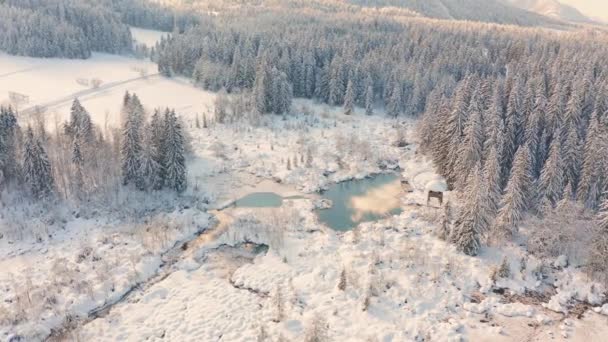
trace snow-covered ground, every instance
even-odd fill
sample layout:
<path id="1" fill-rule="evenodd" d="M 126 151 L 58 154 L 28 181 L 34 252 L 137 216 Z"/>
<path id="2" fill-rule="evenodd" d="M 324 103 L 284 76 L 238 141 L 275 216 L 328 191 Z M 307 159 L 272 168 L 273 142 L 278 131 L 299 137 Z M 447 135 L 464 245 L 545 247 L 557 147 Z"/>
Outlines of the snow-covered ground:
<path id="1" fill-rule="evenodd" d="M 202 113 L 209 110 L 209 106 L 213 101 L 214 95 L 191 86 L 186 79 L 169 79 L 158 75 L 156 64 L 149 61 L 120 56 L 96 53 L 88 60 L 41 59 L 11 56 L 0 53 L 0 103 L 13 105 L 26 115 L 33 113 L 37 106 L 44 109 L 49 128 L 53 130 L 56 120 L 62 121 L 69 117 L 69 109 L 74 98 L 78 98 L 91 114 L 94 122 L 104 127 L 106 124 L 113 125 L 118 121 L 122 98 L 126 91 L 137 93 L 147 109 L 151 110 L 158 107 L 171 107 L 182 113 Z M 17 93 L 28 97 L 27 101 L 11 101 L 10 92 Z M 93 86 L 93 79 L 101 80 L 101 84 L 97 88 Z"/>
<path id="2" fill-rule="evenodd" d="M 124 91 L 136 92 L 147 108 L 174 106 L 185 122 L 188 135 L 192 138 L 189 165 L 190 186 L 211 193 L 212 208 L 255 191 L 272 191 L 285 196 L 309 193 L 339 181 L 386 171 L 398 166 L 416 191 L 401 195 L 402 214 L 379 222 L 362 224 L 355 232 L 337 233 L 318 223 L 312 199 L 287 200 L 282 209 L 232 209 L 211 213 L 192 208 L 165 213 L 136 222 L 107 217 L 71 217 L 61 229 L 19 241 L 0 238 L 0 294 L 0 340 L 16 333 L 36 342 L 55 328 L 73 321 L 76 329 L 63 337 L 74 340 L 119 341 L 163 340 L 176 341 L 255 341 L 262 327 L 273 339 L 302 340 L 314 317 L 320 317 L 329 325 L 328 332 L 331 341 L 474 341 L 571 339 L 590 341 L 608 334 L 608 307 L 596 307 L 607 298 L 578 270 L 551 263 L 541 272 L 541 263 L 517 245 L 485 249 L 480 257 L 468 257 L 434 236 L 442 210 L 426 206 L 425 189 L 439 180 L 430 163 L 416 152 L 412 120 L 395 121 L 380 115 L 343 115 L 341 109 L 296 99 L 292 117 L 267 116 L 259 125 L 212 123 L 214 95 L 191 86 L 188 81 L 155 76 L 153 63 L 125 57 L 98 55 L 87 61 L 24 58 L 0 55 L 0 99 L 8 101 L 8 90 L 30 95 L 29 103 L 20 104 L 21 110 L 41 105 L 65 119 L 75 93 L 99 125 L 116 125 Z M 89 311 L 119 298 L 137 282 L 143 285 L 102 316 L 81 326 Z M 254 258 L 238 248 L 217 249 L 224 244 L 233 246 L 245 240 L 270 245 L 270 251 Z M 209 213 L 221 220 L 216 232 L 195 240 L 186 251 L 172 249 L 176 242 L 189 240 L 210 224 Z M 581 321 L 566 315 L 578 301 L 596 305 Z M 512 276 L 494 281 L 490 276 L 501 263 L 507 257 Z M 283 317 L 276 323 L 275 291 L 279 285 L 285 306 Z M 99 89 L 83 87 L 78 78 L 101 78 L 103 82 Z M 346 290 L 337 289 L 342 269 L 346 275 Z M 169 263 L 166 252 L 177 265 L 167 270 L 160 265 Z M 209 127 L 202 127 L 202 113 L 207 115 Z M 544 300 L 535 300 L 531 294 L 543 294 Z M 458 194 L 447 194 L 455 204 Z M 521 257 L 526 257 L 526 267 L 521 268 Z M 167 235 L 158 227 L 171 227 Z M 541 281 L 539 274 L 546 273 L 547 278 Z M 142 67 L 150 76 L 142 77 Z M 165 277 L 154 276 L 163 270 Z"/>
<path id="3" fill-rule="evenodd" d="M 136 42 L 140 44 L 144 44 L 149 47 L 154 47 L 156 43 L 160 41 L 162 37 L 167 37 L 171 33 L 154 30 L 140 28 L 131 26 L 130 28 L 133 38 Z"/>
<path id="4" fill-rule="evenodd" d="M 438 223 L 438 209 L 419 205 L 426 199 L 421 191 L 401 196 L 406 209 L 401 215 L 378 222 L 362 224 L 356 232 L 338 233 L 320 225 L 314 213 L 312 200 L 302 199 L 289 201 L 280 209 L 230 209 L 231 222 L 228 229 L 218 238 L 190 255 L 180 263 L 181 269 L 147 290 L 137 294 L 105 316 L 89 323 L 75 333 L 82 341 L 94 338 L 110 341 L 165 340 L 174 341 L 256 341 L 262 328 L 275 340 L 302 341 L 314 317 L 322 317 L 328 325 L 329 341 L 515 341 L 519 340 L 536 341 L 556 340 L 599 341 L 608 331 L 608 318 L 590 311 L 580 320 L 560 314 L 526 296 L 526 291 L 545 291 L 545 286 L 537 277 L 539 261 L 528 255 L 526 269 L 521 270 L 520 261 L 525 252 L 515 245 L 504 250 L 488 249 L 479 257 L 468 257 L 456 251 L 454 247 L 436 238 L 434 232 Z M 563 293 L 569 299 L 551 309 L 564 310 L 566 302 L 576 299 L 598 302 L 590 283 L 575 270 L 551 270 L 558 279 L 556 299 Z M 269 253 L 234 267 L 227 266 L 239 261 L 240 251 L 217 258 L 214 249 L 225 244 L 236 245 L 244 240 L 271 245 Z M 489 275 L 507 257 L 512 275 L 495 283 Z M 249 224 L 256 221 L 277 223 L 286 230 L 279 240 L 260 225 Z M 285 309 L 279 321 L 276 302 L 278 286 Z M 410 166 L 424 167 L 424 160 L 403 160 Z M 338 289 L 342 270 L 346 275 L 346 290 Z M 496 292 L 496 288 L 505 288 L 506 295 Z"/>

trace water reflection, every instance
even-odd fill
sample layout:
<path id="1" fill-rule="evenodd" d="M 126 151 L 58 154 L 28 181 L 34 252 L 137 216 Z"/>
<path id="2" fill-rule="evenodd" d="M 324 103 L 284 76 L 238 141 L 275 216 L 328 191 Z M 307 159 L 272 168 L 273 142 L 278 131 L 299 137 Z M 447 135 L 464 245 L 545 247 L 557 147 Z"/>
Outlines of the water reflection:
<path id="1" fill-rule="evenodd" d="M 339 183 L 332 186 L 326 191 L 322 193 L 322 197 L 331 200 L 333 204 L 332 208 L 318 211 L 319 220 L 333 229 L 338 230 L 349 230 L 355 227 L 362 222 L 375 221 L 390 215 L 401 213 L 400 202 L 401 185 L 398 175 L 392 174 L 381 174 L 361 180 L 355 180 Z"/>

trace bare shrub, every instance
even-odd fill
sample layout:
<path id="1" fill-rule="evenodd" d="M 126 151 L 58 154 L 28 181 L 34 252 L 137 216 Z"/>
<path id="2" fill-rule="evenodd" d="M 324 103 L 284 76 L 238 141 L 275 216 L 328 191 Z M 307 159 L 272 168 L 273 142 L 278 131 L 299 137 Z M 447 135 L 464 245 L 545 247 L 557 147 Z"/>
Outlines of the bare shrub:
<path id="1" fill-rule="evenodd" d="M 329 341 L 329 328 L 327 323 L 324 318 L 323 318 L 318 314 L 313 317 L 309 323 L 305 333 L 305 337 L 304 342 L 322 342 Z"/>
<path id="2" fill-rule="evenodd" d="M 280 322 L 284 319 L 285 313 L 285 306 L 284 299 L 280 285 L 277 285 L 275 289 L 275 290 L 272 302 L 275 309 L 275 318 L 272 320 L 276 323 Z"/>
<path id="3" fill-rule="evenodd" d="M 338 289 L 342 291 L 345 291 L 347 285 L 346 276 L 346 272 L 345 268 L 342 268 L 342 270 L 340 274 L 338 286 Z"/>
<path id="4" fill-rule="evenodd" d="M 559 208 L 549 210 L 549 212 L 545 213 L 544 218 L 531 218 L 527 223 L 529 234 L 528 247 L 529 251 L 541 257 L 555 258 L 561 255 L 566 255 L 569 260 L 573 260 L 579 262 L 584 262 L 588 257 L 587 252 L 593 236 L 592 231 L 592 225 L 589 224 L 591 216 L 580 204 L 573 202 L 566 202 L 561 204 Z"/>

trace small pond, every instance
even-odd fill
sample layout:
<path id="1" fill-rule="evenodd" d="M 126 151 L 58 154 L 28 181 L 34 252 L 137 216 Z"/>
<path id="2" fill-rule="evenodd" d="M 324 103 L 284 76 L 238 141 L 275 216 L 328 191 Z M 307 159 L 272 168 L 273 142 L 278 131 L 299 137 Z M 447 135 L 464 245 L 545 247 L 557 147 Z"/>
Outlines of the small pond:
<path id="1" fill-rule="evenodd" d="M 345 231 L 352 229 L 360 223 L 374 221 L 393 215 L 401 213 L 400 199 L 401 187 L 399 174 L 379 174 L 371 177 L 359 180 L 352 180 L 338 183 L 331 186 L 320 194 L 322 198 L 330 200 L 333 204 L 331 208 L 317 210 L 319 220 L 334 230 Z M 235 201 L 233 206 L 248 208 L 280 208 L 284 199 L 297 199 L 306 198 L 300 196 L 284 197 L 272 192 L 259 192 L 249 194 Z"/>
<path id="2" fill-rule="evenodd" d="M 402 211 L 400 203 L 401 186 L 400 177 L 396 174 L 381 174 L 360 180 L 354 180 L 338 183 L 331 186 L 325 191 L 321 193 L 321 196 L 332 201 L 334 205 L 329 209 L 318 210 L 319 220 L 334 230 L 345 231 L 352 229 L 360 223 L 365 222 L 376 221 L 385 217 L 398 214 Z"/>
<path id="3" fill-rule="evenodd" d="M 249 194 L 235 201 L 234 205 L 235 207 L 254 208 L 276 208 L 281 207 L 283 200 L 281 196 L 275 193 L 269 192 L 258 192 Z"/>

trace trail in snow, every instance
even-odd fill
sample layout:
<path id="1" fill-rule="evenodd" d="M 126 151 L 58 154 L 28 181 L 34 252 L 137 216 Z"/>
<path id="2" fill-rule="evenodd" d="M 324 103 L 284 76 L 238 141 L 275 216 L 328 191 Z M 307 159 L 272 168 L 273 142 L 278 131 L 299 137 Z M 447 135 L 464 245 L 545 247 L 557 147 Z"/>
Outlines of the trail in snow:
<path id="1" fill-rule="evenodd" d="M 94 95 L 113 88 L 130 83 L 138 81 L 151 79 L 156 77 L 160 75 L 160 73 L 156 73 L 151 75 L 142 76 L 125 80 L 108 83 L 97 88 L 86 89 L 78 92 L 73 93 L 69 95 L 50 102 L 29 107 L 21 111 L 22 114 L 30 114 L 39 109 L 47 109 L 58 106 L 64 105 L 72 101 L 76 98 L 84 98 L 88 96 Z"/>
<path id="2" fill-rule="evenodd" d="M 8 77 L 13 75 L 27 72 L 31 71 L 42 68 L 40 67 L 30 67 L 32 68 L 28 68 L 15 71 L 3 74 L 0 74 L 0 78 L 3 78 Z"/>

